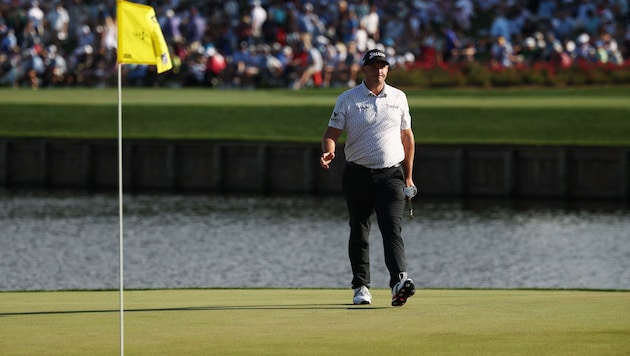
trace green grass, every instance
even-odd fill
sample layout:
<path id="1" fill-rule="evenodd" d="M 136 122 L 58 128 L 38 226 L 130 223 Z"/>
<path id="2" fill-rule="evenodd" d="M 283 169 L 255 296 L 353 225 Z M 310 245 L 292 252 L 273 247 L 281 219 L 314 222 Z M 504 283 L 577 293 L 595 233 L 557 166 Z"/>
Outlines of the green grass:
<path id="1" fill-rule="evenodd" d="M 124 336 L 126 353 L 132 355 L 247 355 L 254 354 L 277 355 L 380 355 L 391 354 L 550 355 L 627 355 L 630 350 L 630 297 L 629 292 L 517 290 L 421 290 L 402 308 L 389 307 L 390 291 L 382 289 L 373 290 L 374 302 L 371 306 L 352 306 L 350 289 L 196 289 L 191 290 L 153 290 L 125 292 Z M 119 352 L 119 308 L 117 291 L 78 291 L 74 292 L 0 292 L 0 349 L 4 355 L 111 355 Z"/>
<path id="2" fill-rule="evenodd" d="M 578 145 L 630 146 L 630 87 L 609 88 L 470 90 L 465 89 L 433 90 L 408 90 L 408 95 L 417 143 L 496 144 Z M 302 142 L 319 143 L 340 89 L 291 91 L 283 90 L 231 91 L 193 89 L 122 89 L 123 137 L 127 139 L 242 140 Z M 117 137 L 118 93 L 116 89 L 66 89 L 33 91 L 0 89 L 0 137 L 102 139 L 113 139 Z"/>

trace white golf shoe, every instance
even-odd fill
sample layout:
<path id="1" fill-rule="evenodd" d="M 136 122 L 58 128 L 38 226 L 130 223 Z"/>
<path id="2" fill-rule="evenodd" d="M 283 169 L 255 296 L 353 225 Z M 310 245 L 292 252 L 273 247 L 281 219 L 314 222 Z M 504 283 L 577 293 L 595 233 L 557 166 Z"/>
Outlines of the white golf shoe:
<path id="1" fill-rule="evenodd" d="M 405 272 L 400 272 L 399 276 L 400 280 L 392 289 L 392 306 L 402 306 L 406 303 L 407 299 L 415 294 L 415 286 L 412 279 L 408 278 L 407 273 Z"/>
<path id="2" fill-rule="evenodd" d="M 354 291 L 353 304 L 357 305 L 364 304 L 371 304 L 371 300 L 372 298 L 371 294 L 366 286 L 362 286 L 358 288 L 355 288 Z"/>

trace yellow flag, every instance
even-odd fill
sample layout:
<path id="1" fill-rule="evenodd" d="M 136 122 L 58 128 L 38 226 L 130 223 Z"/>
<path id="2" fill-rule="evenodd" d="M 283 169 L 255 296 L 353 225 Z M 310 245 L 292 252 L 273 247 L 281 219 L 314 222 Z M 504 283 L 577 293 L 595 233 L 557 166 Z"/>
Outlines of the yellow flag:
<path id="1" fill-rule="evenodd" d="M 154 10 L 151 6 L 138 4 L 122 0 L 117 0 L 117 15 L 118 37 L 117 59 L 119 63 L 156 65 L 158 74 L 172 69 L 172 62 L 169 54 L 169 50 L 158 22 Z"/>

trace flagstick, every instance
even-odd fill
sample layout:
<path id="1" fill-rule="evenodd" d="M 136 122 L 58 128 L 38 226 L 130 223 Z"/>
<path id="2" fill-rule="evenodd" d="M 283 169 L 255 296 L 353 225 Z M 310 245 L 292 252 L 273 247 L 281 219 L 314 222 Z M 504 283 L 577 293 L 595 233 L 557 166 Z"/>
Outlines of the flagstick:
<path id="1" fill-rule="evenodd" d="M 123 181 L 122 150 L 122 93 L 121 74 L 122 64 L 118 64 L 118 145 L 119 177 L 119 281 L 120 287 L 119 291 L 120 305 L 120 356 L 124 355 L 124 301 L 123 296 L 124 286 L 123 245 Z"/>
<path id="2" fill-rule="evenodd" d="M 120 354 L 124 356 L 124 305 L 123 294 L 124 290 L 123 239 L 123 181 L 122 110 L 122 63 L 128 63 L 156 65 L 158 74 L 172 68 L 172 62 L 169 54 L 169 50 L 158 22 L 153 7 L 122 0 L 116 0 L 117 28 L 118 32 L 117 47 L 118 75 L 118 133 L 119 189 L 119 223 L 120 227 L 119 238 L 120 320 Z M 136 36 L 137 32 L 144 35 Z"/>

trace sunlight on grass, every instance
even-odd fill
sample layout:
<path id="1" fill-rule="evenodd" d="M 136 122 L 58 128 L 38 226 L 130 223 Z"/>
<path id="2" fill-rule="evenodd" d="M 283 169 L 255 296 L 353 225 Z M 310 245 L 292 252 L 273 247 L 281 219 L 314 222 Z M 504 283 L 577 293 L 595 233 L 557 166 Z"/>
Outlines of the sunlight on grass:
<path id="1" fill-rule="evenodd" d="M 630 319 L 622 317 L 630 306 L 628 292 L 600 291 L 524 290 L 420 290 L 403 308 L 390 307 L 390 290 L 374 289 L 373 305 L 357 306 L 351 305 L 351 289 L 196 289 L 192 290 L 142 290 L 125 292 L 125 350 L 132 354 L 184 354 L 188 355 L 221 354 L 245 355 L 255 353 L 288 355 L 301 354 L 356 354 L 383 355 L 400 346 L 402 339 L 406 348 L 418 354 L 537 354 L 572 355 L 621 354 L 630 349 Z M 26 354 L 67 355 L 72 354 L 111 355 L 119 351 L 119 330 L 118 291 L 76 291 L 72 292 L 4 292 L 0 301 L 1 334 L 0 348 L 7 355 Z"/>

